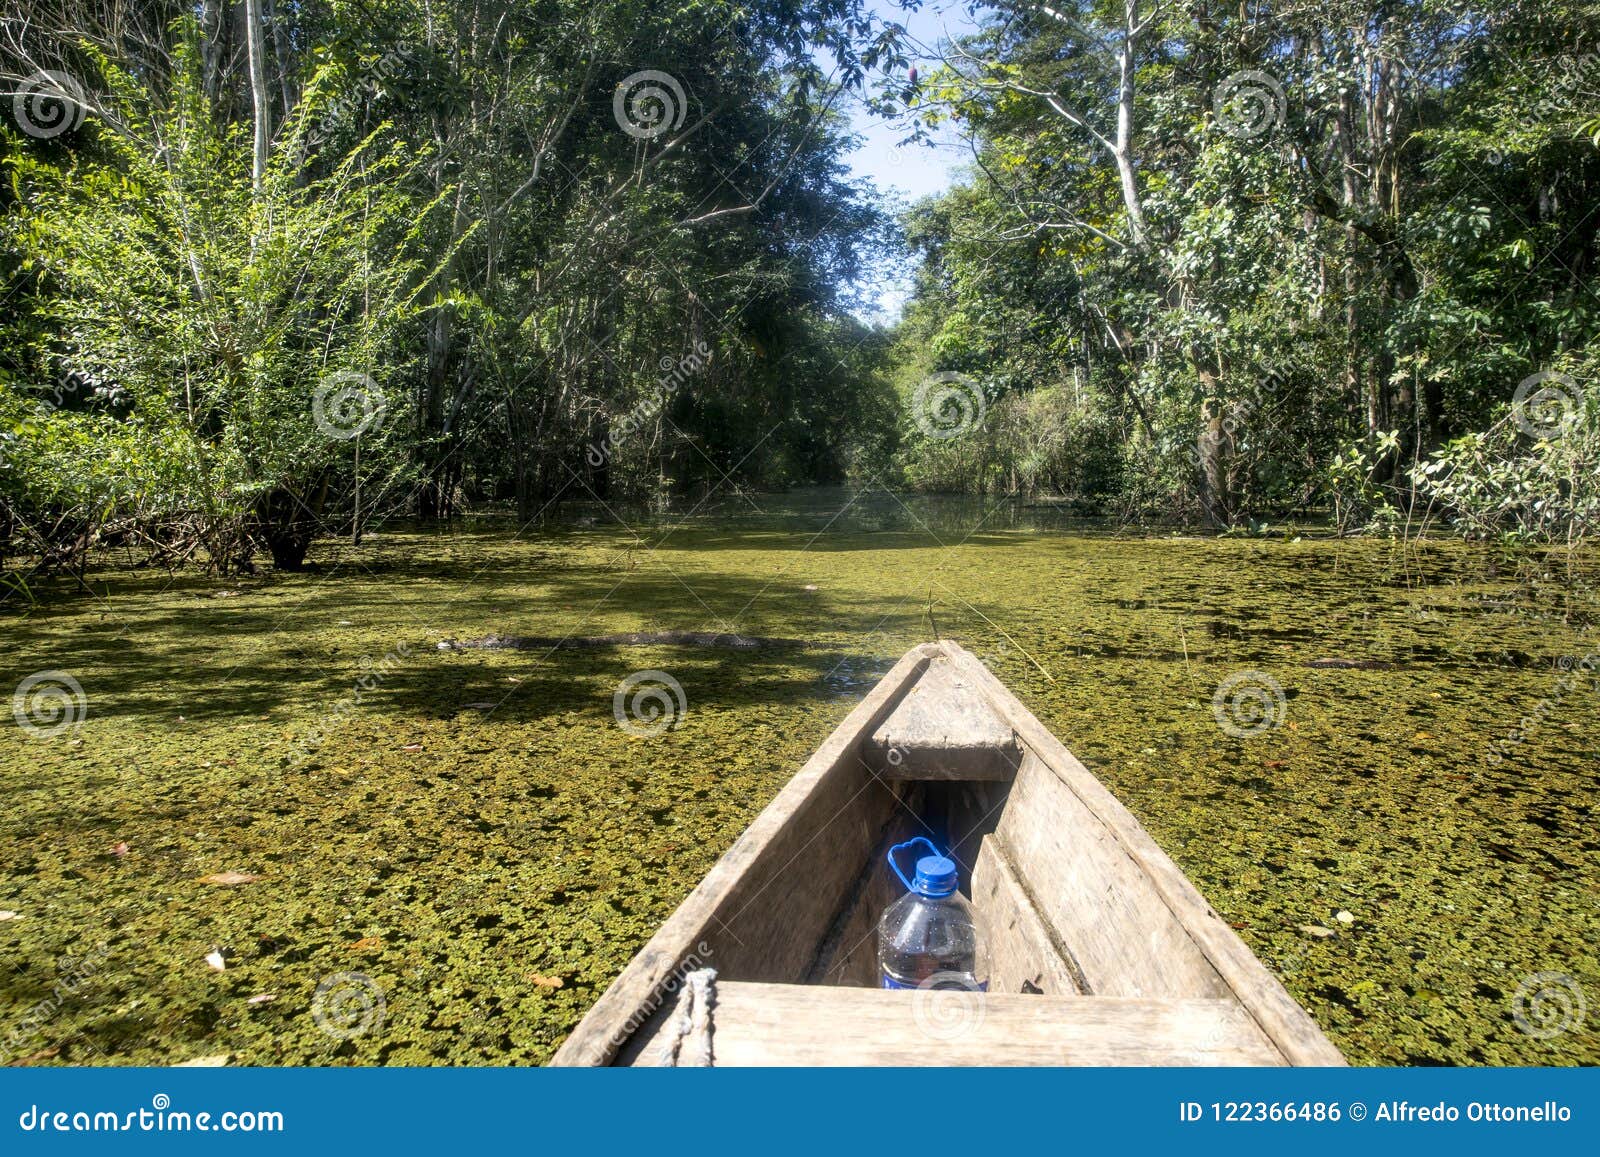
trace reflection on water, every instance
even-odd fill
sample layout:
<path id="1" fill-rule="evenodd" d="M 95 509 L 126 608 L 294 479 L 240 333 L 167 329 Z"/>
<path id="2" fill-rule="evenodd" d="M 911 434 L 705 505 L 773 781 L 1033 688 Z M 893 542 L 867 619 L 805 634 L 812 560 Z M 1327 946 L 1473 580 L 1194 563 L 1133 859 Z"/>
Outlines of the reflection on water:
<path id="1" fill-rule="evenodd" d="M 637 530 L 658 533 L 676 527 L 729 530 L 768 530 L 779 528 L 800 533 L 866 533 L 879 532 L 928 533 L 953 541 L 971 533 L 987 531 L 1076 531 L 1084 534 L 1116 530 L 1114 520 L 1074 516 L 1062 504 L 997 496 L 985 497 L 911 494 L 875 488 L 816 487 L 777 494 L 717 494 L 703 497 L 673 496 L 663 507 L 564 499 L 547 510 L 539 523 L 556 527 L 608 527 L 622 523 Z"/>

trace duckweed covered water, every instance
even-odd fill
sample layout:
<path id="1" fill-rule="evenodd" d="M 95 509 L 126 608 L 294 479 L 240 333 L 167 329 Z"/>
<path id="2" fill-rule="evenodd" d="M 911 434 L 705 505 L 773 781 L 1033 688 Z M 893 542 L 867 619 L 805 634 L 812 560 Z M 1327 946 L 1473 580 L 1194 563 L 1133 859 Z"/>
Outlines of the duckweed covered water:
<path id="1" fill-rule="evenodd" d="M 166 1064 L 227 1053 L 235 1064 L 515 1064 L 544 1062 L 609 981 L 898 654 L 937 631 L 974 649 L 1108 784 L 1354 1063 L 1600 1063 L 1600 854 L 1594 810 L 1600 766 L 1600 681 L 1577 662 L 1600 646 L 1591 589 L 1463 544 L 1114 537 L 1006 508 L 817 494 L 724 506 L 630 532 L 610 520 L 519 538 L 508 530 L 380 534 L 358 549 L 327 545 L 316 573 L 229 580 L 130 572 L 100 574 L 94 598 L 57 593 L 28 618 L 5 618 L 4 688 L 42 670 L 70 672 L 88 700 L 82 725 L 50 738 L 0 728 L 0 913 L 0 1054 L 16 1063 Z M 668 647 L 541 651 L 439 650 L 442 639 L 705 629 L 813 641 L 814 647 L 737 651 Z M 616 726 L 612 696 L 623 677 L 650 668 L 673 674 L 689 704 L 676 729 L 645 739 Z M 1219 727 L 1212 696 L 1222 679 L 1248 670 L 1282 686 L 1280 724 L 1237 738 Z M 244 883 L 201 883 L 219 872 L 258 876 Z"/>

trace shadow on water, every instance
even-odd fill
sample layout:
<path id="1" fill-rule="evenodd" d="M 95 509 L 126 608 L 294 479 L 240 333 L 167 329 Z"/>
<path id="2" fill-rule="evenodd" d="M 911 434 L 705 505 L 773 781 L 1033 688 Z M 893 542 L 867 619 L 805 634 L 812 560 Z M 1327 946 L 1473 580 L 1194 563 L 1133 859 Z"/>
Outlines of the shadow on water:
<path id="1" fill-rule="evenodd" d="M 226 1051 L 242 1063 L 535 1063 L 546 1058 L 594 998 L 898 655 L 935 631 L 966 643 L 1096 772 L 1355 1062 L 1538 1063 L 1600 1060 L 1600 1041 L 1585 1028 L 1547 1044 L 1517 1032 L 1508 1005 L 1525 976 L 1567 973 L 1600 993 L 1591 946 L 1600 934 L 1590 881 L 1600 877 L 1592 814 L 1600 685 L 1568 668 L 1592 648 L 1592 597 L 1495 569 L 1484 549 L 1455 543 L 1120 536 L 1109 526 L 1019 504 L 826 491 L 689 505 L 637 521 L 645 544 L 595 506 L 519 538 L 510 520 L 476 519 L 446 530 L 386 526 L 360 548 L 320 542 L 313 572 L 222 580 L 107 570 L 91 575 L 99 597 L 66 596 L 4 621 L 3 685 L 48 668 L 73 673 L 87 696 L 81 726 L 49 739 L 0 730 L 0 907 L 26 916 L 0 925 L 0 947 L 18 970 L 0 989 L 0 1020 L 50 991 L 55 961 L 91 932 L 112 948 L 103 971 L 24 1045 L 44 1063 L 167 1062 Z M 744 651 L 661 646 L 518 651 L 437 649 L 442 639 L 726 631 L 809 643 Z M 309 1002 L 321 979 L 355 970 L 384 986 L 389 1022 L 365 1039 L 338 1043 L 316 1028 Z M 658 669 L 680 684 L 684 702 L 671 727 L 645 738 L 618 727 L 613 697 L 627 676 Z M 1241 737 L 1222 727 L 1221 682 L 1241 673 L 1282 694 L 1271 724 Z M 225 870 L 261 877 L 237 888 L 199 882 Z"/>
<path id="2" fill-rule="evenodd" d="M 565 648 L 498 653 L 438 650 L 441 638 L 473 638 L 473 633 L 433 629 L 426 600 L 406 608 L 396 592 L 440 571 L 437 563 L 411 566 L 396 558 L 331 580 L 304 578 L 317 592 L 290 605 L 196 597 L 192 591 L 167 590 L 162 609 L 146 610 L 121 625 L 111 617 L 95 631 L 71 630 L 51 638 L 51 663 L 64 670 L 116 669 L 116 692 L 95 696 L 95 715 L 159 718 L 178 712 L 191 719 L 221 719 L 275 712 L 315 698 L 333 701 L 350 694 L 364 662 L 390 657 L 372 700 L 398 709 L 433 716 L 484 694 L 468 693 L 474 668 L 491 665 L 500 679 L 519 672 L 529 681 L 502 710 L 518 719 L 567 710 L 590 690 L 576 679 L 585 671 L 613 671 L 644 651 L 668 654 L 675 667 L 710 674 L 702 683 L 727 708 L 839 694 L 857 683 L 839 671 L 885 670 L 892 659 L 882 634 L 834 634 L 805 646 L 732 650 L 689 646 Z M 553 567 L 533 575 L 523 569 L 524 586 L 473 601 L 474 612 L 491 614 L 488 633 L 548 635 L 551 607 L 592 607 L 623 586 L 628 609 L 651 622 L 695 629 L 716 618 L 702 608 L 752 605 L 771 590 L 768 580 L 699 573 L 693 576 L 694 600 L 672 574 Z M 877 599 L 831 595 L 827 615 L 843 622 L 870 622 L 881 615 Z M 382 638 L 338 630 L 337 622 L 390 621 Z M 469 581 L 486 586 L 515 567 L 484 568 Z M 263 597 L 286 588 L 266 582 L 246 593 Z M 126 589 L 117 600 L 137 597 Z"/>
<path id="3" fill-rule="evenodd" d="M 1002 496 L 925 495 L 894 492 L 879 488 L 816 487 L 776 494 L 752 494 L 747 499 L 719 496 L 709 500 L 675 497 L 666 507 L 591 501 L 563 501 L 541 521 L 539 531 L 560 534 L 593 529 L 630 529 L 651 540 L 671 531 L 700 529 L 724 533 L 733 539 L 760 532 L 802 536 L 831 533 L 847 536 L 861 534 L 899 534 L 934 536 L 949 543 L 979 531 L 1069 532 L 1082 535 L 1115 534 L 1119 528 L 1115 519 L 1083 516 L 1055 504 Z M 473 522 L 500 533 L 518 530 L 518 524 L 507 516 L 490 514 Z"/>

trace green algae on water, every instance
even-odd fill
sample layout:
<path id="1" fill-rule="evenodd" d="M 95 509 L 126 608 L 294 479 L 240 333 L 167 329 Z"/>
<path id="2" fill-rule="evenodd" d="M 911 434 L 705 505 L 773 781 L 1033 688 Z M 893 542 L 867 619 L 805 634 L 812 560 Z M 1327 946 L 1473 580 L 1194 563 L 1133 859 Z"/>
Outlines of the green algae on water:
<path id="1" fill-rule="evenodd" d="M 640 528 L 568 527 L 523 540 L 506 531 L 380 534 L 360 548 L 325 546 L 316 573 L 225 581 L 110 572 L 95 576 L 96 598 L 52 597 L 28 617 L 6 619 L 5 687 L 45 669 L 72 673 L 88 708 L 79 727 L 48 739 L 0 729 L 0 910 L 17 916 L 0 922 L 0 1052 L 28 1063 L 164 1064 L 225 1053 L 244 1064 L 519 1064 L 544 1062 L 592 1001 L 896 656 L 935 630 L 971 646 L 1137 815 L 1212 903 L 1356 1064 L 1600 1063 L 1593 1023 L 1529 1023 L 1530 978 L 1563 977 L 1600 1007 L 1600 850 L 1593 815 L 1600 764 L 1600 679 L 1573 661 L 1596 651 L 1593 597 L 1569 576 L 1518 575 L 1468 544 L 1127 537 L 958 504 L 825 494 Z M 700 629 L 809 640 L 812 646 L 741 651 L 630 647 L 540 651 L 440 650 L 443 640 Z M 676 727 L 642 738 L 617 727 L 611 698 L 625 676 L 649 669 L 671 673 L 688 704 Z M 1283 690 L 1278 725 L 1238 737 L 1219 728 L 1212 695 L 1237 672 L 1262 673 Z M 355 976 L 372 986 L 363 1019 L 330 1032 L 317 992 Z M 225 886 L 200 881 L 229 871 L 258 878 Z"/>

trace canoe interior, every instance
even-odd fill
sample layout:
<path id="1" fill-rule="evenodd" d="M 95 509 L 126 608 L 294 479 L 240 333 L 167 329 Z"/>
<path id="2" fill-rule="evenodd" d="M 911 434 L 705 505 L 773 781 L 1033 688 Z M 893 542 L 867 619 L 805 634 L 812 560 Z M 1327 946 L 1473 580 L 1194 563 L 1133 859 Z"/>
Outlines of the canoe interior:
<path id="1" fill-rule="evenodd" d="M 1341 1064 L 1339 1053 L 1122 807 L 970 654 L 951 642 L 917 647 L 890 672 L 740 839 L 599 1001 L 555 1058 L 557 1064 L 651 1064 L 661 1031 L 672 1022 L 681 976 L 698 967 L 716 968 L 718 1063 L 845 1064 L 896 1063 Z M 887 848 L 919 834 L 950 850 L 991 951 L 991 993 L 979 1025 L 960 1039 L 927 1039 L 908 995 L 876 989 L 876 921 L 903 889 L 884 865 Z"/>

